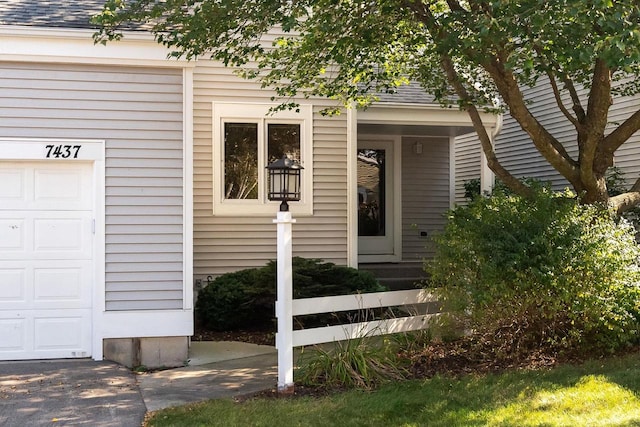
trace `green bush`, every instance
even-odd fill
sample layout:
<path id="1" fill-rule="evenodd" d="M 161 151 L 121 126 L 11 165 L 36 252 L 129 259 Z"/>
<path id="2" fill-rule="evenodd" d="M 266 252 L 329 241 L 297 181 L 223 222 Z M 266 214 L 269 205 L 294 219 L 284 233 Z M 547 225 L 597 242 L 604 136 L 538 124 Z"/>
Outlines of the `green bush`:
<path id="1" fill-rule="evenodd" d="M 536 196 L 530 200 L 496 191 L 491 197 L 476 197 L 469 205 L 451 210 L 445 230 L 436 240 L 436 255 L 427 268 L 444 304 L 445 319 L 466 330 L 482 334 L 506 352 L 527 351 L 543 346 L 559 350 L 598 350 L 612 351 L 639 341 L 640 325 L 639 249 L 634 237 L 634 229 L 624 220 L 618 220 L 599 207 L 579 205 L 570 193 L 556 194 L 535 184 Z"/>
<path id="2" fill-rule="evenodd" d="M 226 331 L 247 328 L 264 328 L 272 325 L 275 309 L 277 272 L 275 260 L 261 268 L 244 270 L 219 276 L 205 287 L 199 294 L 195 309 L 198 324 L 210 330 Z M 323 262 L 317 259 L 306 259 L 295 256 L 292 261 L 293 273 L 293 298 L 304 298 L 359 293 L 378 292 L 387 290 L 378 283 L 371 273 Z"/>

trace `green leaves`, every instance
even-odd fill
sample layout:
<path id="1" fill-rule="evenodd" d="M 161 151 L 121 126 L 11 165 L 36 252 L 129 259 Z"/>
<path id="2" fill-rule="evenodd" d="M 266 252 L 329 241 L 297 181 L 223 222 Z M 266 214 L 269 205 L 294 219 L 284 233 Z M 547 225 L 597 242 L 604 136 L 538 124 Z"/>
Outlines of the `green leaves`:
<path id="1" fill-rule="evenodd" d="M 581 206 L 567 194 L 555 194 L 544 188 L 537 188 L 535 198 L 531 200 L 499 192 L 490 197 L 477 197 L 466 207 L 459 207 L 451 212 L 445 232 L 437 238 L 437 253 L 429 268 L 434 286 L 439 287 L 450 312 L 470 328 L 490 336 L 500 331 L 500 342 L 495 343 L 508 351 L 529 351 L 545 345 L 558 350 L 614 350 L 629 344 L 640 342 L 640 276 L 639 265 L 640 249 L 635 240 L 635 230 L 624 221 L 617 221 L 607 212 L 592 206 Z"/>
<path id="2" fill-rule="evenodd" d="M 463 2 L 459 8 L 451 9 L 445 1 L 432 2 L 388 0 L 309 0 L 298 2 L 223 0 L 168 0 L 161 2 L 150 0 L 108 0 L 102 13 L 92 20 L 101 28 L 94 38 L 101 43 L 122 37 L 119 31 L 129 25 L 142 25 L 154 32 L 159 41 L 174 49 L 174 55 L 191 59 L 208 55 L 230 66 L 242 66 L 255 61 L 260 71 L 249 75 L 274 88 L 281 97 L 322 96 L 335 99 L 347 104 L 353 101 L 365 105 L 374 100 L 372 93 L 393 92 L 398 86 L 414 80 L 445 104 L 451 101 L 451 90 L 442 75 L 440 57 L 448 55 L 464 73 L 466 86 L 475 104 L 491 105 L 496 97 L 494 82 L 484 71 L 488 63 L 497 61 L 516 73 L 520 84 L 531 85 L 549 72 L 588 86 L 595 58 L 604 58 L 613 69 L 629 73 L 639 73 L 640 54 L 639 5 L 634 0 L 563 0 L 551 2 L 540 0 L 511 1 L 496 0 L 489 3 Z M 281 35 L 271 44 L 268 34 Z M 626 87 L 626 94 L 637 88 Z"/>

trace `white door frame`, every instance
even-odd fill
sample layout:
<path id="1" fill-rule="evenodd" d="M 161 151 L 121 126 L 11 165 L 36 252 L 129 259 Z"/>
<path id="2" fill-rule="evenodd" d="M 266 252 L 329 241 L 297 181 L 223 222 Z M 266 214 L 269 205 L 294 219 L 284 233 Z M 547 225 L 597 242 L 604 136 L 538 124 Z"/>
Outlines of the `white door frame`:
<path id="1" fill-rule="evenodd" d="M 374 254 L 361 254 L 359 246 L 362 244 L 362 237 L 358 237 L 358 263 L 365 263 L 392 262 L 399 262 L 402 258 L 402 198 L 401 191 L 402 185 L 401 172 L 402 145 L 400 136 L 384 135 L 359 135 L 356 150 L 361 147 L 370 148 L 386 148 L 391 158 L 390 166 L 392 171 L 387 171 L 391 184 L 387 183 L 387 196 L 386 201 L 387 219 L 386 229 L 391 231 L 390 242 L 391 249 L 386 253 Z M 359 213 L 356 208 L 356 215 Z"/>
<path id="2" fill-rule="evenodd" d="M 0 138 L 0 160 L 4 160 L 63 162 L 87 161 L 92 163 L 93 175 L 93 199 L 92 203 L 93 209 L 93 279 L 91 293 L 92 302 L 91 339 L 91 357 L 95 360 L 103 360 L 101 320 L 105 307 L 105 177 L 105 140 L 97 140 L 63 139 L 45 138 Z M 65 146 L 66 144 L 74 147 L 70 156 L 63 155 L 56 156 L 48 146 Z M 80 147 L 76 152 L 75 147 Z"/>

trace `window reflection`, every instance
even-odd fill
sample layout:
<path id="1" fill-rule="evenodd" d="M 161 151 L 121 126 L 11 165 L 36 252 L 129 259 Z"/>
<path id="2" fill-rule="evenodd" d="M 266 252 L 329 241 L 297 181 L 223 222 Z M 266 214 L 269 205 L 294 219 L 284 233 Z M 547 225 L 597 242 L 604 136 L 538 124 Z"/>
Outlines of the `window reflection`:
<path id="1" fill-rule="evenodd" d="M 385 227 L 385 202 L 386 198 L 385 179 L 385 150 L 381 149 L 358 149 L 358 197 L 359 205 L 358 226 L 359 236 L 384 236 L 386 232 Z"/>
<path id="2" fill-rule="evenodd" d="M 258 127 L 257 123 L 225 123 L 224 128 L 224 135 L 225 153 L 224 159 L 225 199 L 258 199 Z"/>

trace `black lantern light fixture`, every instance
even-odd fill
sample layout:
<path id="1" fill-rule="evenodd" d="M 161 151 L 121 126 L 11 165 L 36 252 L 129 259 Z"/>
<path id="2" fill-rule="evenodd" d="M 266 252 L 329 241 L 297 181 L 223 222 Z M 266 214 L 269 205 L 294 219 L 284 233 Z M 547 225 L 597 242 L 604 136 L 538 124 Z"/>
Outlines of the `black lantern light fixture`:
<path id="1" fill-rule="evenodd" d="M 269 184 L 268 199 L 271 201 L 281 201 L 280 212 L 287 212 L 289 208 L 287 201 L 299 201 L 301 197 L 301 171 L 303 168 L 297 161 L 290 159 L 286 155 L 279 159 L 273 162 L 266 167 L 268 171 L 268 180 Z"/>

